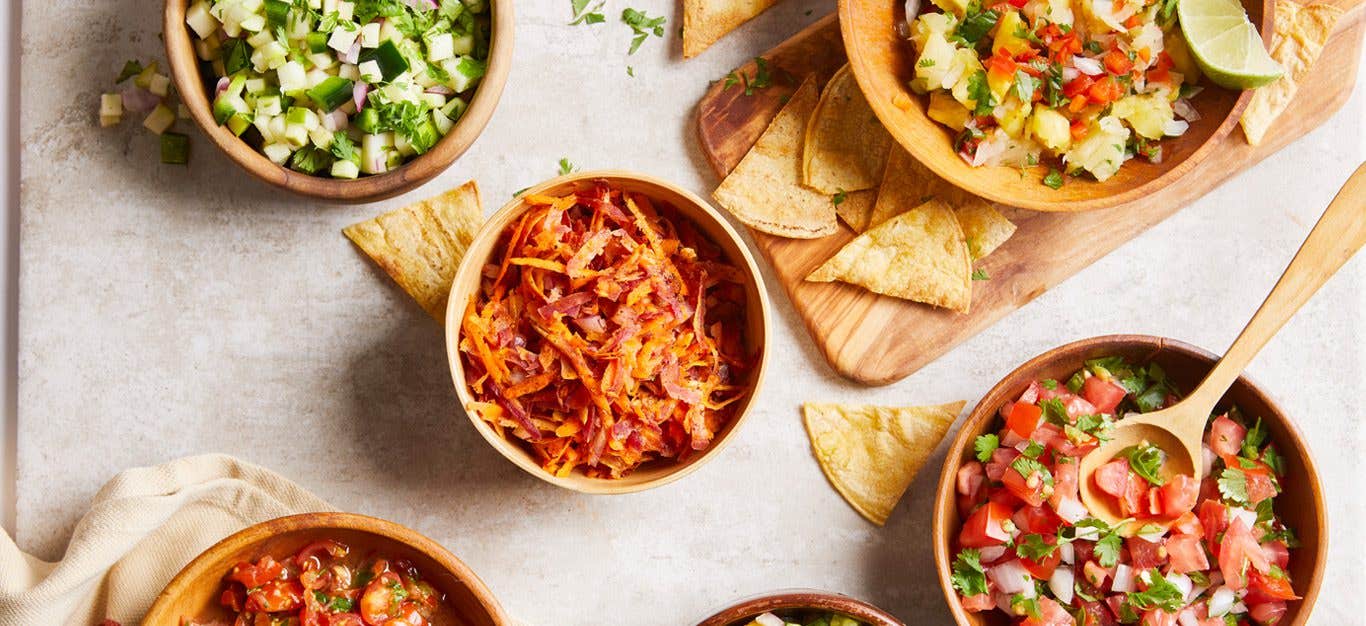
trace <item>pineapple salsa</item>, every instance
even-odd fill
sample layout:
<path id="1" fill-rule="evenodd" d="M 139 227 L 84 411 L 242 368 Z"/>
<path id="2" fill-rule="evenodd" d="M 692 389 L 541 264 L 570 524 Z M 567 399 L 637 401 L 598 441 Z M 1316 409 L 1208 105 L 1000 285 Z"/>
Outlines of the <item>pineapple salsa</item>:
<path id="1" fill-rule="evenodd" d="M 349 178 L 386 172 L 431 149 L 456 124 L 485 71 L 489 45 L 490 21 L 487 0 L 197 0 L 188 8 L 186 22 L 196 35 L 197 56 L 211 64 L 218 79 L 212 99 L 215 120 L 254 145 L 273 162 L 305 174 Z"/>
<path id="2" fill-rule="evenodd" d="M 1136 156 L 1157 163 L 1162 157 L 1161 138 L 1182 135 L 1198 115 L 1188 100 L 1197 94 L 1200 75 L 1177 25 L 1176 0 L 1000 0 L 986 6 L 975 0 L 933 0 L 942 12 L 908 13 L 910 35 L 916 54 L 911 90 L 928 95 L 928 116 L 958 132 L 954 147 L 971 166 L 994 165 L 1029 167 L 1045 159 L 1057 159 L 1069 175 L 1088 173 L 1101 182 L 1113 176 L 1125 161 Z M 1043 182 L 1054 189 L 1063 183 L 1062 173 L 1053 168 Z"/>

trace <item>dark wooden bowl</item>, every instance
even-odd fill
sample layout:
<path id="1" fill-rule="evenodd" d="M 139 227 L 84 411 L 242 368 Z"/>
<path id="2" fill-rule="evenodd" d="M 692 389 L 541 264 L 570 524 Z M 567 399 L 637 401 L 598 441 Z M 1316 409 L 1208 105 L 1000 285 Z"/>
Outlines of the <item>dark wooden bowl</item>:
<path id="1" fill-rule="evenodd" d="M 673 206 L 680 218 L 688 220 L 704 235 L 720 248 L 728 260 L 743 275 L 746 295 L 746 343 L 758 360 L 747 381 L 751 392 L 736 403 L 735 415 L 717 434 L 707 449 L 680 463 L 661 461 L 648 463 L 621 479 L 591 478 L 577 471 L 565 476 L 555 476 L 544 470 L 534 456 L 518 441 L 509 440 L 467 409 L 466 414 L 483 438 L 509 460 L 530 474 L 557 486 L 589 494 L 618 494 L 642 491 L 667 484 L 685 476 L 716 456 L 730 441 L 750 412 L 762 382 L 770 352 L 766 345 L 769 323 L 769 304 L 762 276 L 752 255 L 737 233 L 717 210 L 696 195 L 676 185 L 646 175 L 620 170 L 604 170 L 569 174 L 536 185 L 511 201 L 487 220 L 470 245 L 453 280 L 446 317 L 446 346 L 453 382 L 462 406 L 469 407 L 475 400 L 466 380 L 460 346 L 463 318 L 467 308 L 479 292 L 483 268 L 498 250 L 504 231 L 530 208 L 521 198 L 531 195 L 563 195 L 601 179 L 617 188 L 640 193 Z"/>
<path id="2" fill-rule="evenodd" d="M 1233 129 L 1250 99 L 1252 91 L 1232 91 L 1216 87 L 1206 79 L 1201 83 L 1206 89 L 1191 101 L 1202 117 L 1180 137 L 1163 139 L 1163 162 L 1155 165 L 1138 158 L 1126 162 L 1117 174 L 1103 182 L 1078 177 L 1055 191 L 1040 182 L 1048 170 L 1046 164 L 1037 166 L 1024 176 L 1014 167 L 971 167 L 956 154 L 952 132 L 926 115 L 927 98 L 910 91 L 907 85 L 914 72 L 911 43 L 897 34 L 896 24 L 905 21 L 904 4 L 901 0 L 839 0 L 840 25 L 849 62 L 861 88 L 879 119 L 906 150 L 938 175 L 966 191 L 1001 204 L 1035 210 L 1067 212 L 1107 208 L 1140 199 L 1164 187 L 1176 184 L 1217 147 L 1218 141 Z M 1259 26 L 1265 45 L 1269 45 L 1274 29 L 1274 3 L 1270 0 L 1242 0 L 1252 22 Z"/>
<path id="3" fill-rule="evenodd" d="M 221 616 L 218 599 L 224 588 L 223 578 L 235 563 L 254 560 L 268 554 L 278 559 L 293 554 L 307 544 L 319 539 L 336 539 L 356 549 L 362 547 L 411 561 L 429 582 L 445 596 L 445 601 L 471 626 L 509 626 L 511 622 L 484 583 L 462 562 L 436 542 L 410 529 L 388 521 L 350 513 L 310 513 L 274 519 L 246 528 L 214 545 L 186 565 L 157 597 L 142 623 L 146 626 L 180 626 L 184 617 Z"/>
<path id="4" fill-rule="evenodd" d="M 336 202 L 357 203 L 377 201 L 401 194 L 420 186 L 446 169 L 470 147 L 481 133 L 491 117 L 506 83 L 513 56 L 514 0 L 489 0 L 493 17 L 487 73 L 478 86 L 468 108 L 448 134 L 429 151 L 388 172 L 351 180 L 307 175 L 275 164 L 256 149 L 215 121 L 200 62 L 193 48 L 193 35 L 184 20 L 190 0 L 165 0 L 163 34 L 167 56 L 176 90 L 197 125 L 212 142 L 252 176 L 267 183 L 302 195 Z"/>
<path id="5" fill-rule="evenodd" d="M 1114 335 L 1086 339 L 1055 348 L 1023 364 L 994 386 L 970 413 L 949 449 L 937 490 L 932 528 L 936 565 L 942 589 L 957 623 L 963 626 L 1003 625 L 1011 623 L 999 610 L 973 614 L 964 610 L 950 582 L 953 543 L 962 524 L 956 506 L 955 476 L 962 463 L 973 458 L 973 441 L 978 435 L 999 430 L 998 409 L 1019 396 L 1031 381 L 1043 378 L 1063 380 L 1082 367 L 1086 359 L 1115 355 L 1140 363 L 1157 362 L 1180 388 L 1189 392 L 1212 368 L 1218 357 L 1202 349 L 1175 340 L 1143 335 Z M 1318 474 L 1304 439 L 1293 422 L 1260 387 L 1245 377 L 1240 377 L 1226 395 L 1219 408 L 1237 404 L 1249 417 L 1260 417 L 1286 461 L 1287 475 L 1281 480 L 1284 490 L 1277 503 L 1277 512 L 1297 533 L 1303 546 L 1291 552 L 1289 572 L 1296 590 L 1304 599 L 1291 603 L 1279 626 L 1302 626 L 1306 623 L 1323 580 L 1328 538 L 1326 510 Z"/>
<path id="6" fill-rule="evenodd" d="M 697 626 L 730 626 L 772 611 L 791 609 L 812 609 L 834 612 L 852 617 L 871 626 L 904 626 L 904 624 L 889 614 L 870 604 L 839 594 L 814 590 L 789 590 L 743 600 L 703 620 Z"/>

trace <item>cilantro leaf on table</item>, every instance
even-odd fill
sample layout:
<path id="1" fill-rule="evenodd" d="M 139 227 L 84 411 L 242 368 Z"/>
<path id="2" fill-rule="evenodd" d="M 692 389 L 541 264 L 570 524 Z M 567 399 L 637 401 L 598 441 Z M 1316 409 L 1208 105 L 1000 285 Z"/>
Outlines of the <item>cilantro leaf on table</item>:
<path id="1" fill-rule="evenodd" d="M 590 8 L 589 7 L 591 0 L 570 0 L 572 15 L 569 25 L 590 24 L 598 24 L 606 21 L 605 15 L 600 11 L 606 0 L 601 0 Z"/>
<path id="2" fill-rule="evenodd" d="M 975 268 L 970 278 L 975 281 L 986 281 L 990 280 L 990 276 L 986 270 L 982 268 Z"/>
<path id="3" fill-rule="evenodd" d="M 561 158 L 558 163 L 558 169 L 559 175 L 563 176 L 576 171 L 576 166 L 566 158 Z"/>
<path id="4" fill-rule="evenodd" d="M 628 54 L 634 54 L 649 36 L 663 37 L 666 18 L 662 16 L 652 18 L 642 11 L 632 8 L 625 8 L 621 15 L 621 21 L 633 30 L 634 34 Z"/>

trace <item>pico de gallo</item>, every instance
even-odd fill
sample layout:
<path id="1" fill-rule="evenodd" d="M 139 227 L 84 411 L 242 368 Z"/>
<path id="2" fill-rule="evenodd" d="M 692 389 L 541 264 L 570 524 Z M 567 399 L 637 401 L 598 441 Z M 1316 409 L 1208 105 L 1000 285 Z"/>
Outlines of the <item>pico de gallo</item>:
<path id="1" fill-rule="evenodd" d="M 956 475 L 957 506 L 965 522 L 958 534 L 951 581 L 966 611 L 1001 610 L 1022 626 L 1104 626 L 1134 623 L 1150 626 L 1231 626 L 1276 623 L 1297 597 L 1287 572 L 1291 548 L 1299 547 L 1295 535 L 1277 516 L 1274 503 L 1286 465 L 1259 419 L 1249 420 L 1235 408 L 1209 419 L 1200 478 L 1161 475 L 1161 456 L 1139 446 L 1096 472 L 1097 487 L 1117 498 L 1127 518 L 1113 526 L 1091 515 L 1079 498 L 1079 460 L 1106 440 L 1115 423 L 1126 414 L 1154 411 L 1176 402 L 1179 394 L 1158 364 L 1137 365 L 1116 357 L 1090 360 L 1066 381 L 1036 380 L 1017 399 L 1000 408 L 1001 430 L 976 437 L 973 459 L 962 465 Z"/>
<path id="2" fill-rule="evenodd" d="M 909 36 L 916 52 L 911 90 L 928 96 L 928 116 L 956 132 L 955 148 L 971 166 L 996 165 L 1031 167 L 1046 159 L 1059 159 L 1065 172 L 1104 181 L 1114 175 L 1125 161 L 1136 156 L 1157 163 L 1162 159 L 1162 138 L 1182 135 L 1199 115 L 1189 102 L 1198 92 L 1200 73 L 1179 30 L 1173 0 L 933 0 L 940 10 L 917 14 L 919 0 L 908 1 Z M 1063 184 L 1063 173 L 1052 167 L 1042 182 L 1055 189 Z"/>
<path id="3" fill-rule="evenodd" d="M 447 626 L 464 624 L 444 600 L 444 595 L 426 581 L 412 563 L 403 559 L 390 559 L 359 555 L 347 545 L 333 540 L 321 540 L 309 544 L 281 562 L 266 554 L 254 562 L 239 562 L 227 573 L 219 604 L 230 613 L 233 626 Z M 188 624 L 222 624 L 217 621 L 187 621 Z"/>
<path id="4" fill-rule="evenodd" d="M 754 618 L 737 622 L 734 626 L 864 626 L 863 622 L 847 616 L 827 611 L 798 609 L 765 613 Z"/>

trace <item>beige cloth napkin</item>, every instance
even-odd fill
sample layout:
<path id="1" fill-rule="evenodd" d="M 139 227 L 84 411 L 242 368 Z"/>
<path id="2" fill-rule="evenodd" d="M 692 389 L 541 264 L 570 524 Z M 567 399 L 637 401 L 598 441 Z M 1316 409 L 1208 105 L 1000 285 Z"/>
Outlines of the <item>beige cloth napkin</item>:
<path id="1" fill-rule="evenodd" d="M 138 625 L 156 595 L 189 560 L 223 538 L 250 525 L 289 514 L 334 510 L 330 505 L 274 472 L 224 455 L 207 455 L 180 459 L 155 467 L 131 469 L 119 474 L 99 491 L 84 518 L 78 523 L 63 560 L 50 564 L 21 552 L 8 535 L 0 534 L 0 626 L 96 626 L 107 617 L 128 626 Z"/>

